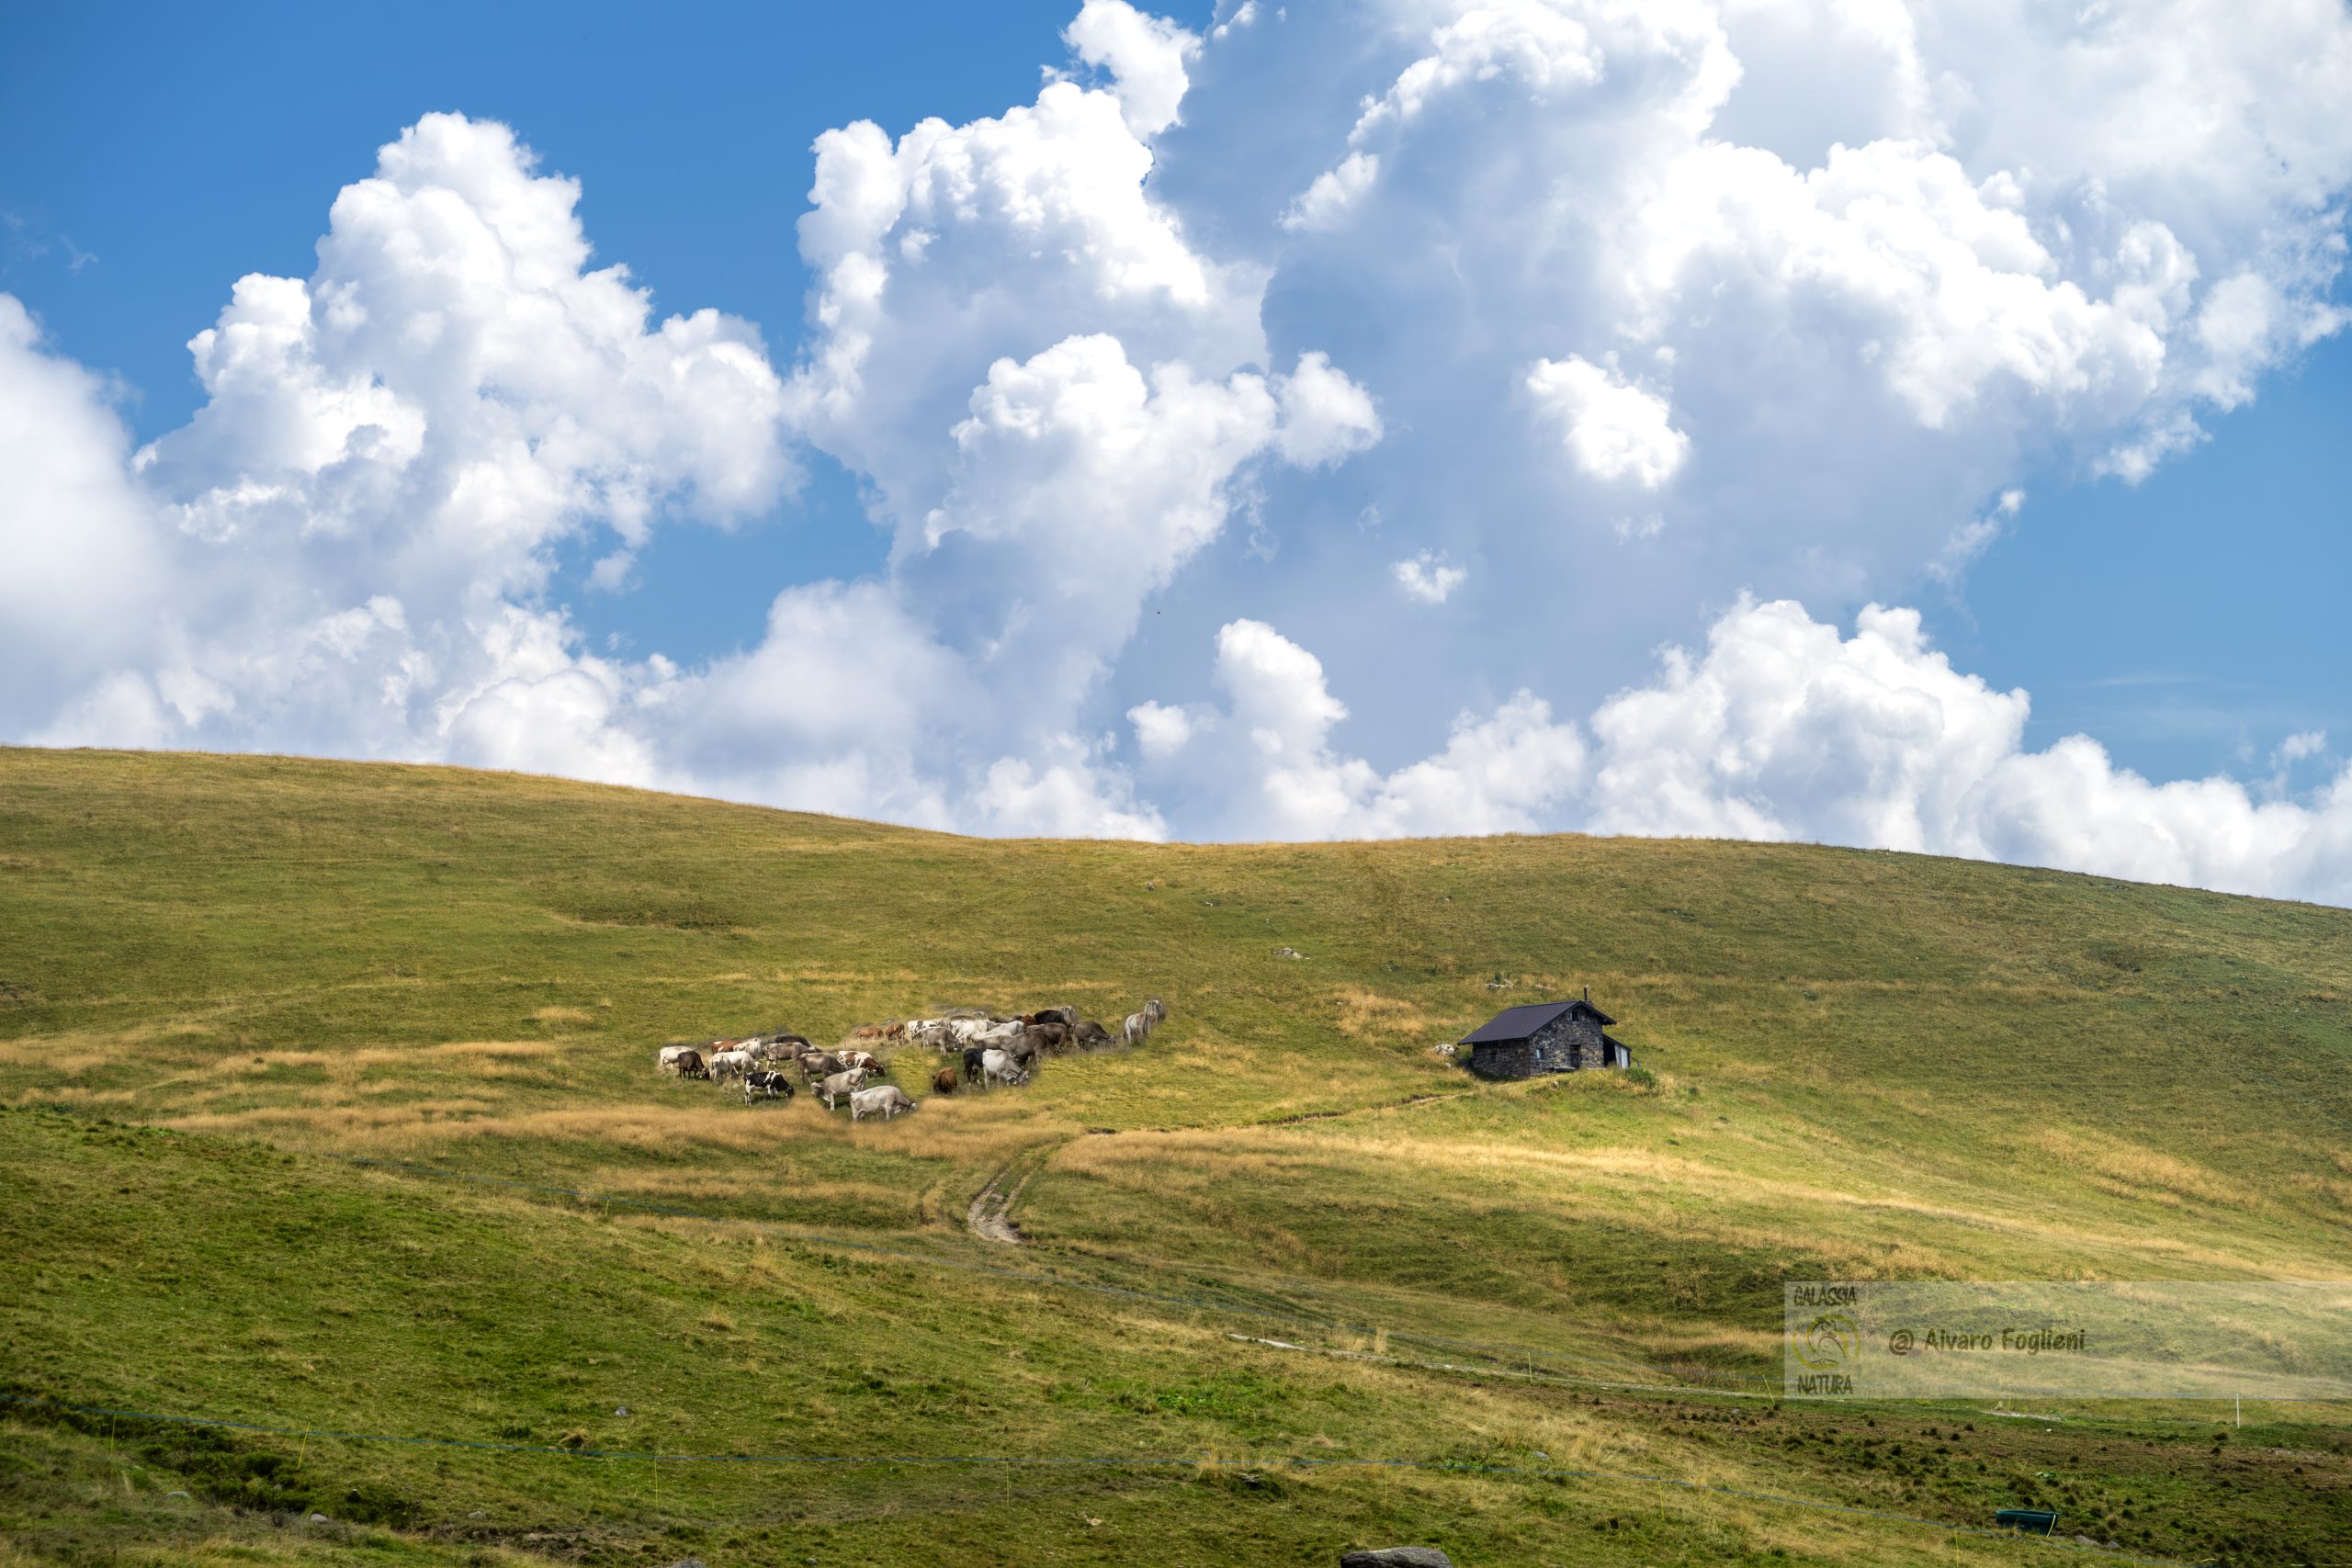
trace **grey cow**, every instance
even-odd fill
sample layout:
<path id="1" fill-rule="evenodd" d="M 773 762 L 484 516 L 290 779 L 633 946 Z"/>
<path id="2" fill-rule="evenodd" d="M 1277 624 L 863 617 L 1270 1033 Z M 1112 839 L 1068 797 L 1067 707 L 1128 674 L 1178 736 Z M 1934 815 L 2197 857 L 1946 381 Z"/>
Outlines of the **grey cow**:
<path id="1" fill-rule="evenodd" d="M 914 1100 L 895 1085 L 886 1084 L 855 1091 L 850 1096 L 853 1122 L 859 1121 L 869 1115 L 879 1114 L 886 1122 L 899 1112 L 910 1112 L 917 1108 Z"/>
<path id="2" fill-rule="evenodd" d="M 864 1085 L 866 1076 L 865 1069 L 850 1069 L 835 1073 L 824 1078 L 817 1092 L 829 1110 L 837 1109 L 837 1101 L 848 1098 Z"/>

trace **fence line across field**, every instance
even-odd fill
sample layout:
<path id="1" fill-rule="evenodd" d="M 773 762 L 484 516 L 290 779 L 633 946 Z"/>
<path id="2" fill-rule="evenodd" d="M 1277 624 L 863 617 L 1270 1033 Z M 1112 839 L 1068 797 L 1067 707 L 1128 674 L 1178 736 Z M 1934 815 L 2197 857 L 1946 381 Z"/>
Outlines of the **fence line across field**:
<path id="1" fill-rule="evenodd" d="M 1727 1385 L 1724 1392 L 1744 1391 L 1782 1397 L 1781 1379 L 1691 1367 L 1673 1368 L 1622 1358 L 1575 1355 L 1520 1345 L 1462 1339 L 1377 1325 L 1359 1325 L 1304 1310 L 1288 1311 L 1077 1280 L 1030 1270 L 1005 1268 L 805 1229 L 772 1221 L 699 1212 L 621 1194 L 599 1193 L 552 1184 L 477 1174 L 436 1166 L 293 1145 L 277 1145 L 355 1166 L 413 1173 L 567 1198 L 582 1203 L 624 1206 L 654 1215 L 755 1230 L 807 1244 L 848 1248 L 872 1255 L 1023 1282 L 1163 1305 L 1181 1306 L 1269 1321 L 1307 1325 L 1323 1330 L 1371 1337 L 1384 1332 L 1388 1339 L 1433 1348 L 1490 1356 L 1505 1362 L 1612 1369 L 1620 1373 L 1645 1373 L 1684 1387 Z M 1152 1266 L 1122 1261 L 1121 1266 L 1153 1273 Z"/>
<path id="2" fill-rule="evenodd" d="M 2110 1561 L 2157 1564 L 2164 1568 L 2195 1568 L 2185 1560 L 2154 1556 L 2075 1540 L 2022 1535 L 2008 1529 L 1966 1525 L 1882 1509 L 1660 1476 L 1571 1467 L 1494 1465 L 1456 1461 L 1400 1458 L 1319 1459 L 1288 1456 L 1240 1459 L 1211 1455 L 1136 1456 L 679 1454 L 645 1450 L 617 1450 L 281 1427 L 218 1417 L 148 1412 L 71 1403 L 42 1395 L 0 1394 L 0 1403 L 25 1408 L 45 1407 L 86 1416 L 237 1431 L 273 1437 L 486 1451 L 564 1459 L 684 1465 L 756 1465 L 855 1468 L 994 1467 L 1008 1469 L 1204 1469 L 1254 1471 L 1364 1469 L 1509 1477 L 1529 1480 L 1579 1480 L 1669 1489 L 1921 1527 L 1953 1534 L 2049 1546 L 2087 1553 Z"/>
<path id="3" fill-rule="evenodd" d="M 1785 1379 L 1687 1366 L 1667 1366 L 1620 1357 L 1572 1354 L 1511 1343 L 1464 1339 L 1375 1325 L 1359 1325 L 1304 1309 L 1283 1310 L 1074 1279 L 1026 1269 L 1012 1269 L 801 1228 L 773 1221 L 699 1212 L 628 1196 L 469 1172 L 435 1166 L 299 1146 L 305 1153 L 343 1163 L 567 1198 L 582 1203 L 624 1206 L 654 1215 L 749 1229 L 810 1245 L 842 1247 L 882 1258 L 1069 1291 L 1311 1327 L 1455 1353 L 1474 1353 L 1502 1363 L 1490 1368 L 1445 1367 L 1441 1370 L 1504 1376 L 1543 1373 L 1559 1381 L 1638 1393 L 1708 1394 L 1799 1403 L 1850 1402 L 1850 1396 L 1815 1395 L 1789 1387 Z M 2162 1391 L 2016 1386 L 1999 1390 L 2003 1397 L 2041 1397 L 2083 1400 L 2164 1398 L 2203 1402 L 2219 1397 L 2209 1389 Z M 2345 1403 L 2338 1394 L 2260 1394 L 2269 1404 L 2332 1404 Z M 1660 1382 L 1619 1382 L 1588 1372 L 1555 1369 L 1600 1369 L 1658 1378 Z M 1129 1259 L 1109 1258 L 1114 1265 L 1148 1274 L 1166 1271 Z M 1936 1398 L 1976 1403 L 1972 1394 L 1955 1391 Z"/>
<path id="4" fill-rule="evenodd" d="M 991 1466 L 1008 1469 L 1203 1469 L 1240 1470 L 1383 1469 L 1543 1479 L 1579 1479 L 1686 1491 L 1894 1522 L 1996 1540 L 2020 1540 L 2093 1554 L 2103 1560 L 2189 1568 L 2185 1560 L 2152 1556 L 2080 1540 L 2018 1536 L 2015 1532 L 1861 1506 L 1657 1476 L 1566 1467 L 1524 1467 L 1421 1459 L 1228 1459 L 1213 1456 L 822 1455 L 671 1454 L 281 1427 L 228 1419 L 78 1404 L 45 1396 L 0 1395 L 0 1404 L 273 1436 L 655 1464 L 747 1464 L 857 1467 Z M 753 1230 L 803 1244 L 842 1247 L 899 1261 L 967 1271 L 1024 1283 L 1370 1337 L 1379 1331 L 1300 1310 L 1283 1311 L 1206 1298 L 1138 1290 L 990 1265 L 734 1215 L 713 1214 L 628 1196 L 413 1163 L 279 1144 L 280 1147 L 362 1168 L 409 1173 L 630 1209 L 659 1216 Z M 1777 1380 L 1600 1357 L 1581 1357 L 1526 1347 L 1387 1329 L 1389 1340 L 1475 1352 L 1510 1362 L 1620 1369 L 1668 1379 L 1665 1384 L 1622 1383 L 1553 1372 L 1557 1379 L 1646 1394 L 1805 1400 L 1784 1394 Z M 1476 1375 L 1521 1375 L 1509 1366 L 1444 1368 Z M 1678 1380 L 1695 1379 L 1760 1385 L 1754 1391 L 1713 1387 Z M 1149 1273 L 1150 1265 L 1127 1264 Z"/>

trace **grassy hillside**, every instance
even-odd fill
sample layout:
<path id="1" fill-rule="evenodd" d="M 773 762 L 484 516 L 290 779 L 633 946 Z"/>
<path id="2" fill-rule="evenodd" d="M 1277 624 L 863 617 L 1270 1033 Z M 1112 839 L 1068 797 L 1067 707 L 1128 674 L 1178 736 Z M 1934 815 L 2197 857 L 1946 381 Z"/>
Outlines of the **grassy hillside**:
<path id="1" fill-rule="evenodd" d="M 1907 1523 L 1736 1497 L 1763 1492 L 1966 1525 L 2027 1495 L 2060 1499 L 2096 1538 L 2200 1561 L 2335 1562 L 2352 1531 L 2352 1448 L 2339 1410 L 2267 1409 L 2216 1447 L 2192 1410 L 2111 1409 L 2040 1424 L 1957 1409 L 1792 1405 L 1689 1395 L 1666 1383 L 1777 1377 L 1781 1281 L 1823 1276 L 2215 1279 L 2341 1277 L 2352 1234 L 2352 914 L 2008 868 L 1810 847 L 1543 838 L 1316 847 L 986 842 L 547 780 L 279 760 L 0 752 L 0 1393 L 284 1427 L 659 1452 L 1232 1459 L 1213 1467 L 701 1466 L 165 1428 L 21 1404 L 0 1413 L 1 1563 L 135 1544 L 319 1562 L 560 1557 L 598 1562 L 1320 1562 L 1349 1542 L 1442 1539 L 1465 1562 L 1945 1561 L 2031 1550 Z M 662 1041 L 786 1024 L 815 1037 L 956 1002 L 1123 1012 L 1157 994 L 1174 1016 L 1146 1050 L 1054 1061 L 1028 1089 L 929 1100 L 913 1119 L 854 1128 L 810 1104 L 754 1108 L 650 1070 Z M 1429 1051 L 1501 1005 L 1590 986 L 1651 1075 L 1479 1086 Z M 1396 1459 L 1668 1477 L 1724 1490 L 1466 1471 L 1283 1467 L 1310 1458 Z M 353 1156 L 610 1196 L 617 1205 L 350 1161 Z M 967 1229 L 984 1192 L 1027 1239 L 1010 1247 Z M 767 1230 L 656 1215 L 641 1205 L 760 1222 Z M 894 1068 L 920 1094 L 933 1059 Z"/>

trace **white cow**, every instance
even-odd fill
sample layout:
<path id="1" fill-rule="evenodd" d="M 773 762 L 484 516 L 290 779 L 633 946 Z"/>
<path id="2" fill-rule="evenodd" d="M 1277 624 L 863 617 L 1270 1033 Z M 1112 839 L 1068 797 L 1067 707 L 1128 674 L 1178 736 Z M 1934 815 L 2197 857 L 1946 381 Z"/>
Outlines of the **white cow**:
<path id="1" fill-rule="evenodd" d="M 849 1069 L 826 1077 L 816 1091 L 829 1111 L 837 1108 L 838 1100 L 851 1097 L 864 1086 L 867 1074 L 862 1069 Z"/>
<path id="2" fill-rule="evenodd" d="M 853 1122 L 858 1121 L 869 1114 L 879 1114 L 886 1122 L 898 1113 L 910 1112 L 916 1109 L 916 1103 L 895 1085 L 884 1084 L 874 1088 L 857 1090 L 850 1096 Z"/>
<path id="3" fill-rule="evenodd" d="M 1009 1053 L 1000 1049 L 989 1048 L 984 1050 L 981 1059 L 983 1088 L 998 1083 L 1015 1085 L 1027 1082 L 1029 1075 Z"/>
<path id="4" fill-rule="evenodd" d="M 707 1063 L 713 1081 L 722 1083 L 730 1078 L 742 1079 L 758 1065 L 750 1052 L 739 1048 L 718 1051 L 709 1057 Z"/>
<path id="5" fill-rule="evenodd" d="M 1137 1012 L 1127 1015 L 1124 1021 L 1123 1035 L 1125 1043 L 1132 1045 L 1140 1044 L 1147 1040 L 1155 1023 L 1148 1012 Z"/>
<path id="6" fill-rule="evenodd" d="M 680 1044 L 662 1047 L 659 1053 L 657 1062 L 658 1068 L 662 1073 L 676 1076 L 682 1071 L 682 1061 L 686 1055 L 698 1055 L 695 1046 Z"/>

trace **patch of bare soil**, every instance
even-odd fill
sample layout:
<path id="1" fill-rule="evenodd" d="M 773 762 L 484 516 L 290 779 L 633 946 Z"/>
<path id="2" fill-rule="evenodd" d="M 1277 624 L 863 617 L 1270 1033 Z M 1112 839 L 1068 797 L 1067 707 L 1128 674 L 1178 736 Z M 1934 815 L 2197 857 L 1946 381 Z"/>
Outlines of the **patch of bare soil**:
<path id="1" fill-rule="evenodd" d="M 1008 1191 L 1001 1190 L 1001 1184 L 1011 1171 L 1001 1171 L 974 1198 L 967 1211 L 967 1225 L 971 1233 L 985 1239 L 1010 1245 L 1021 1245 L 1026 1240 L 1009 1217 L 1011 1209 L 1030 1179 L 1026 1175 Z"/>

